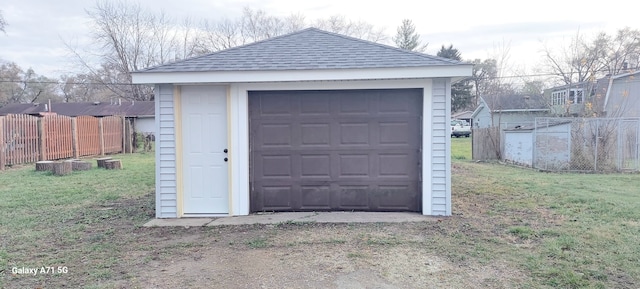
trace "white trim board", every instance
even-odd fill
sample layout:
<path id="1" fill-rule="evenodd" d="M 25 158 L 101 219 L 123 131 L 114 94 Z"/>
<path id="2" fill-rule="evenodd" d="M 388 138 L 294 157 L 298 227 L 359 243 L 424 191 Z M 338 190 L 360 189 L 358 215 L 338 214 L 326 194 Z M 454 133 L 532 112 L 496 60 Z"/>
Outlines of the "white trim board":
<path id="1" fill-rule="evenodd" d="M 470 76 L 472 65 L 462 64 L 461 65 L 418 67 L 384 68 L 349 69 L 298 70 L 246 71 L 220 71 L 198 72 L 132 72 L 132 83 L 137 84 L 180 83 L 201 83 L 205 84 L 224 83 L 280 82 L 311 81 L 350 80 L 381 80 L 427 78 L 458 78 Z"/>

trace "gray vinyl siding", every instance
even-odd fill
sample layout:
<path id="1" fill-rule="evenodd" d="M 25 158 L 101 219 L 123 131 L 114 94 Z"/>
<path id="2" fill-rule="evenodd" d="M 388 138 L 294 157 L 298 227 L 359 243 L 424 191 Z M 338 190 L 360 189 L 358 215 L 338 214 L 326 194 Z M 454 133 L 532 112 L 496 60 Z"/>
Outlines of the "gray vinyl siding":
<path id="1" fill-rule="evenodd" d="M 500 125 L 502 129 L 512 129 L 519 125 L 522 126 L 530 126 L 534 125 L 536 117 L 547 117 L 551 115 L 547 112 L 542 112 L 536 111 L 532 112 L 521 111 L 517 112 L 493 112 L 493 120 L 494 126 Z"/>
<path id="2" fill-rule="evenodd" d="M 606 109 L 607 111 L 606 117 L 614 118 L 619 117 L 640 117 L 640 79 L 635 75 L 631 75 L 614 80 L 609 94 L 609 98 Z"/>
<path id="3" fill-rule="evenodd" d="M 450 79 L 434 79 L 432 89 L 432 135 L 431 140 L 432 154 L 431 161 L 432 173 L 431 177 L 432 191 L 431 193 L 432 201 L 431 215 L 451 215 L 451 204 L 450 199 L 451 193 L 450 189 L 451 185 L 450 154 L 450 112 L 448 108 L 450 107 Z"/>
<path id="4" fill-rule="evenodd" d="M 486 105 L 486 104 L 482 103 L 480 108 L 473 121 L 474 121 L 474 126 L 478 128 L 487 128 L 492 126 L 491 113 L 490 115 L 489 109 Z"/>
<path id="5" fill-rule="evenodd" d="M 156 136 L 156 218 L 177 218 L 177 195 L 176 172 L 176 153 L 175 130 L 173 85 L 168 85 L 165 84 L 156 86 L 156 117 L 157 121 Z"/>

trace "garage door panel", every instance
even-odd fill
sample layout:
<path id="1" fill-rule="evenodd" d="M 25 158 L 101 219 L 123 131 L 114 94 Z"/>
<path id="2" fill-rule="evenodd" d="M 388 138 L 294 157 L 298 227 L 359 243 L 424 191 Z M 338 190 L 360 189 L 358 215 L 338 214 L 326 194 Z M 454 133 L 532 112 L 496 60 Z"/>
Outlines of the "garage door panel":
<path id="1" fill-rule="evenodd" d="M 275 124 L 271 123 L 261 124 L 257 129 L 258 135 L 259 137 L 255 139 L 259 145 L 264 148 L 275 147 L 283 148 L 292 147 L 292 125 L 279 123 Z"/>
<path id="2" fill-rule="evenodd" d="M 369 200 L 369 195 L 370 189 L 368 185 L 340 185 L 339 203 L 341 208 L 348 209 L 366 209 L 370 207 Z"/>
<path id="3" fill-rule="evenodd" d="M 410 145 L 416 141 L 411 135 L 415 130 L 414 128 L 412 131 L 412 124 L 408 121 L 391 121 L 387 122 L 379 122 L 379 145 Z"/>
<path id="4" fill-rule="evenodd" d="M 331 144 L 331 125 L 328 121 L 324 123 L 315 122 L 313 123 L 300 123 L 301 137 L 301 141 L 300 145 L 308 147 L 329 147 Z"/>
<path id="5" fill-rule="evenodd" d="M 326 93 L 315 93 L 307 95 L 300 97 L 300 116 L 310 117 L 325 116 L 329 116 L 331 113 L 331 103 L 332 99 L 331 97 L 327 97 Z"/>
<path id="6" fill-rule="evenodd" d="M 260 165 L 261 170 L 259 173 L 266 179 L 278 178 L 283 179 L 281 178 L 292 179 L 292 155 L 264 155 L 258 160 L 257 164 Z"/>
<path id="7" fill-rule="evenodd" d="M 329 153 L 321 155 L 316 154 L 304 155 L 300 155 L 301 165 L 301 178 L 322 178 L 329 179 L 331 176 L 331 157 Z"/>
<path id="8" fill-rule="evenodd" d="M 291 208 L 291 200 L 292 186 L 262 186 L 263 194 L 263 203 L 264 207 L 273 208 L 275 209 L 280 208 L 286 209 Z"/>
<path id="9" fill-rule="evenodd" d="M 392 115 L 396 114 L 403 115 L 417 115 L 416 108 L 411 105 L 415 105 L 412 100 L 411 95 L 397 95 L 392 98 L 386 97 L 380 97 L 378 103 L 378 110 L 381 115 Z"/>
<path id="10" fill-rule="evenodd" d="M 368 146 L 370 142 L 370 130 L 368 122 L 364 123 L 339 123 L 340 139 L 340 145 L 344 145 L 353 146 L 353 145 Z"/>
<path id="11" fill-rule="evenodd" d="M 257 116 L 265 117 L 272 116 L 283 116 L 287 117 L 292 115 L 293 111 L 292 109 L 293 103 L 291 100 L 291 95 L 285 93 L 271 92 L 265 92 L 261 97 L 258 105 L 254 107 L 255 111 L 251 111 Z"/>
<path id="12" fill-rule="evenodd" d="M 307 185 L 301 186 L 301 209 L 327 210 L 331 210 L 331 191 L 329 185 L 311 185 Z"/>
<path id="13" fill-rule="evenodd" d="M 357 177 L 361 178 L 365 177 L 369 177 L 370 173 L 370 164 L 369 160 L 370 158 L 368 154 L 339 154 L 339 169 L 338 178 L 348 178 Z"/>
<path id="14" fill-rule="evenodd" d="M 378 209 L 385 209 L 389 210 L 394 209 L 411 209 L 406 205 L 416 201 L 416 195 L 417 189 L 407 185 L 379 185 L 377 197 L 379 198 L 378 205 Z"/>
<path id="15" fill-rule="evenodd" d="M 344 210 L 419 211 L 421 206 L 420 184 L 418 171 L 420 155 L 422 91 L 414 89 L 404 90 L 295 91 L 273 92 L 249 92 L 251 158 L 250 163 L 251 186 L 250 193 L 252 211 Z"/>
<path id="16" fill-rule="evenodd" d="M 371 111 L 370 104 L 372 97 L 368 96 L 366 93 L 357 91 L 350 91 L 342 93 L 339 98 L 338 96 L 339 110 L 340 114 L 345 115 L 369 115 Z"/>
<path id="17" fill-rule="evenodd" d="M 380 165 L 379 174 L 380 177 L 388 178 L 392 178 L 409 179 L 409 177 L 415 173 L 412 169 L 416 169 L 416 166 L 409 166 L 408 164 L 416 163 L 417 166 L 417 161 L 413 159 L 411 155 L 407 153 L 383 153 L 379 155 L 378 154 L 379 162 L 384 165 Z"/>

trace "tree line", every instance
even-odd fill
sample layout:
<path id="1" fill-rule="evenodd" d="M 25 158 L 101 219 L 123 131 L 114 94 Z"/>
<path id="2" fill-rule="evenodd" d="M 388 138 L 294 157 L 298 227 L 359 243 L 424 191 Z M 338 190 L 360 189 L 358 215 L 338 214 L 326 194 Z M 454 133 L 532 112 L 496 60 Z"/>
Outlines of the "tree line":
<path id="1" fill-rule="evenodd" d="M 336 15 L 321 19 L 310 20 L 300 13 L 281 17 L 270 15 L 265 11 L 244 8 L 240 17 L 214 20 L 173 19 L 164 13 L 155 13 L 131 2 L 100 0 L 87 13 L 92 23 L 91 32 L 92 46 L 84 50 L 67 43 L 67 47 L 77 68 L 76 72 L 63 75 L 56 79 L 39 75 L 31 69 L 23 69 L 14 63 L 0 60 L 0 106 L 10 103 L 43 102 L 47 100 L 70 102 L 107 100 L 114 97 L 135 100 L 153 100 L 153 93 L 151 87 L 131 84 L 131 73 L 137 70 L 246 44 L 297 31 L 309 26 L 374 42 L 387 43 L 389 39 L 382 28 L 363 21 L 353 21 L 342 15 Z M 543 58 L 537 72 L 546 76 L 533 78 L 522 76 L 517 84 L 502 77 L 507 67 L 508 49 L 501 55 L 485 59 L 464 59 L 460 51 L 452 45 L 442 45 L 436 55 L 445 58 L 472 63 L 474 67 L 471 77 L 452 85 L 452 111 L 474 109 L 482 95 L 506 93 L 523 93 L 540 94 L 545 86 L 573 83 L 595 79 L 606 74 L 615 74 L 627 69 L 637 68 L 640 61 L 640 30 L 625 28 L 612 35 L 602 32 L 591 39 L 578 33 L 568 45 L 558 47 L 549 45 L 543 47 Z M 422 42 L 413 22 L 406 18 L 398 27 L 395 36 L 390 38 L 398 48 L 424 53 L 429 43 Z M 4 32 L 8 25 L 0 12 L 0 31 Z"/>

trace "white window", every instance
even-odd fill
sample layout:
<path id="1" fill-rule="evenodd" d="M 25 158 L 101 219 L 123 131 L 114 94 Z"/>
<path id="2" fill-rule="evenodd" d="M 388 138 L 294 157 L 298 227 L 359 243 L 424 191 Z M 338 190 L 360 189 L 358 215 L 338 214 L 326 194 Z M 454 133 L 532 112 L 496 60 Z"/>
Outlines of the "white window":
<path id="1" fill-rule="evenodd" d="M 552 93 L 552 105 L 564 105 L 566 101 L 566 94 L 567 94 L 566 90 L 561 90 L 563 91 L 557 91 Z"/>
<path id="2" fill-rule="evenodd" d="M 574 89 L 570 89 L 552 92 L 552 105 L 578 104 L 583 103 L 584 99 L 583 93 L 583 89 L 579 88 Z"/>
<path id="3" fill-rule="evenodd" d="M 572 89 L 575 91 L 574 94 L 573 103 L 578 104 L 583 103 L 584 99 L 583 94 L 583 89 Z"/>

